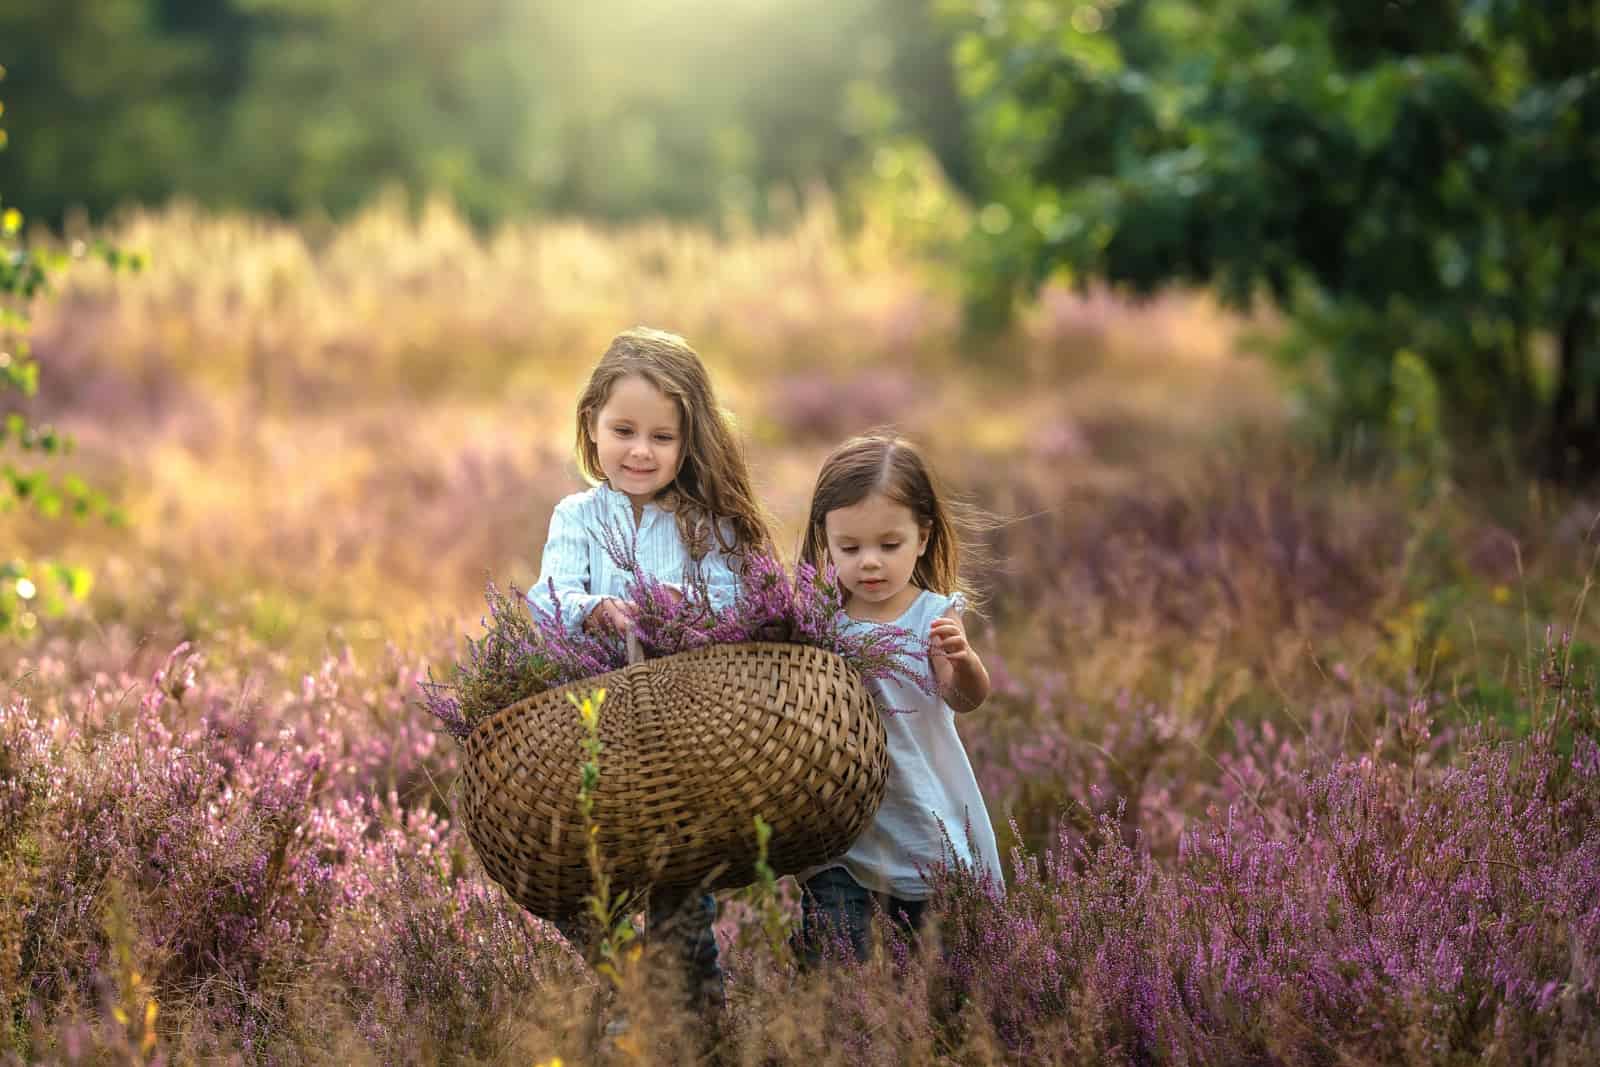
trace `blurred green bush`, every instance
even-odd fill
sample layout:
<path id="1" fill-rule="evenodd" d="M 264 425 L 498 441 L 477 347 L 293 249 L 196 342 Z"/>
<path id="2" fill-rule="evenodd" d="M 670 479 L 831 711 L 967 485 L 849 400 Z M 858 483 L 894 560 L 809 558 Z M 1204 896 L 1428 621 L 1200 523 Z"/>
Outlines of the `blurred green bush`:
<path id="1" fill-rule="evenodd" d="M 1419 389 L 1433 391 L 1440 433 L 1474 441 L 1474 455 L 1567 481 L 1600 478 L 1600 285 L 1600 68 L 1592 0 L 1407 0 L 1403 3 L 1314 0 L 1090 0 L 1075 4 L 951 0 L 945 6 L 962 35 L 956 54 L 986 180 L 974 236 L 974 305 L 992 317 L 1007 315 L 1017 294 L 1054 275 L 1111 281 L 1141 294 L 1175 281 L 1213 285 L 1239 305 L 1266 297 L 1293 325 L 1276 349 L 1341 447 L 1364 443 L 1384 455 Z M 1397 435 L 1410 460 L 1442 458 L 1415 423 Z"/>

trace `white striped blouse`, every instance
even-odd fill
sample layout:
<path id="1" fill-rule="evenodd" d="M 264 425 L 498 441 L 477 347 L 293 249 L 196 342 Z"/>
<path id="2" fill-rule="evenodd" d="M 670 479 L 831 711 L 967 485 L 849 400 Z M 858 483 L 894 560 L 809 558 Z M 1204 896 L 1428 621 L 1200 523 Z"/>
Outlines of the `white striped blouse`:
<path id="1" fill-rule="evenodd" d="M 604 484 L 562 499 L 552 513 L 537 582 L 526 594 L 531 602 L 548 611 L 554 609 L 549 593 L 552 580 L 558 597 L 562 625 L 575 632 L 604 597 L 627 598 L 630 575 L 612 560 L 604 545 L 603 532 L 608 524 L 620 533 L 624 545 L 632 535 L 640 568 L 652 577 L 687 591 L 693 589 L 695 566 L 679 533 L 676 515 L 652 502 L 646 505 L 635 531 L 632 504 L 627 495 Z M 698 565 L 713 606 L 723 610 L 737 597 L 741 580 L 713 538 L 713 545 Z"/>

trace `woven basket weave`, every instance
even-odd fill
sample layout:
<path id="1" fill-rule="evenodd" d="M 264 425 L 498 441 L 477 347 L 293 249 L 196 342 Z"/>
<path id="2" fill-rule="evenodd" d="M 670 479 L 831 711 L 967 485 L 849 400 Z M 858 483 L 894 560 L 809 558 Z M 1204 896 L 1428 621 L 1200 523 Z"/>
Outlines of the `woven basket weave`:
<path id="1" fill-rule="evenodd" d="M 768 861 L 778 875 L 793 873 L 842 854 L 866 826 L 882 799 L 889 767 L 883 724 L 860 677 L 839 656 L 814 647 L 782 643 L 753 643 L 711 647 L 640 663 L 521 701 L 479 723 L 465 743 L 463 814 L 466 831 L 488 874 L 532 913 L 551 919 L 575 914 L 592 887 L 577 799 L 584 729 L 567 695 L 607 689 L 600 721 L 600 775 L 594 810 L 602 855 L 612 875 L 612 890 L 723 888 L 750 883 L 757 851 L 753 819 L 758 814 L 773 826 Z"/>

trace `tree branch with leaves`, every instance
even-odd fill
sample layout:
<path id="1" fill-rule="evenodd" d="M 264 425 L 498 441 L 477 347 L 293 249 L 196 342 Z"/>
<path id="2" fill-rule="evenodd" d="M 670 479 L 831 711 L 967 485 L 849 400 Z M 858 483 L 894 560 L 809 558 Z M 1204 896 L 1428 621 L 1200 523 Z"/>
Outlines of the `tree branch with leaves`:
<path id="1" fill-rule="evenodd" d="M 28 399 L 38 392 L 40 368 L 29 343 L 30 312 L 36 301 L 47 294 L 50 274 L 67 257 L 30 248 L 23 236 L 24 214 L 0 198 L 0 532 L 30 513 L 49 520 L 98 518 L 120 525 L 123 514 L 79 476 L 70 473 L 55 475 L 39 465 L 73 452 L 73 438 L 51 425 L 37 423 L 23 410 Z M 34 629 L 40 615 L 59 614 L 69 601 L 87 597 L 93 577 L 87 568 L 51 558 L 33 559 L 0 556 L 0 636 Z M 95 250 L 113 267 L 127 265 L 138 270 L 139 260 L 100 244 Z M 0 127 L 0 150 L 7 145 L 5 130 Z M 7 543 L 20 543 L 20 538 L 3 538 Z"/>

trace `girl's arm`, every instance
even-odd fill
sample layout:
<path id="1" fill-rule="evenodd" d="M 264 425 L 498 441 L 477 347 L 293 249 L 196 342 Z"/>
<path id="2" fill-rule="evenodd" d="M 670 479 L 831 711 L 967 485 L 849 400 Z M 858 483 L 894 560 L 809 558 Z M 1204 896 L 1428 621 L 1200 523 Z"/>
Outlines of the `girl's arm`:
<path id="1" fill-rule="evenodd" d="M 936 679 L 947 702 L 956 713 L 973 712 L 985 702 L 991 690 L 989 675 L 976 651 L 970 645 L 957 608 L 953 606 L 930 624 L 929 653 Z"/>
<path id="2" fill-rule="evenodd" d="M 559 601 L 561 624 L 570 632 L 576 632 L 604 597 L 590 592 L 590 551 L 589 536 L 573 503 L 563 499 L 553 511 L 541 561 L 540 577 L 527 594 L 531 603 L 549 613 L 556 608 L 549 595 L 552 582 Z"/>

